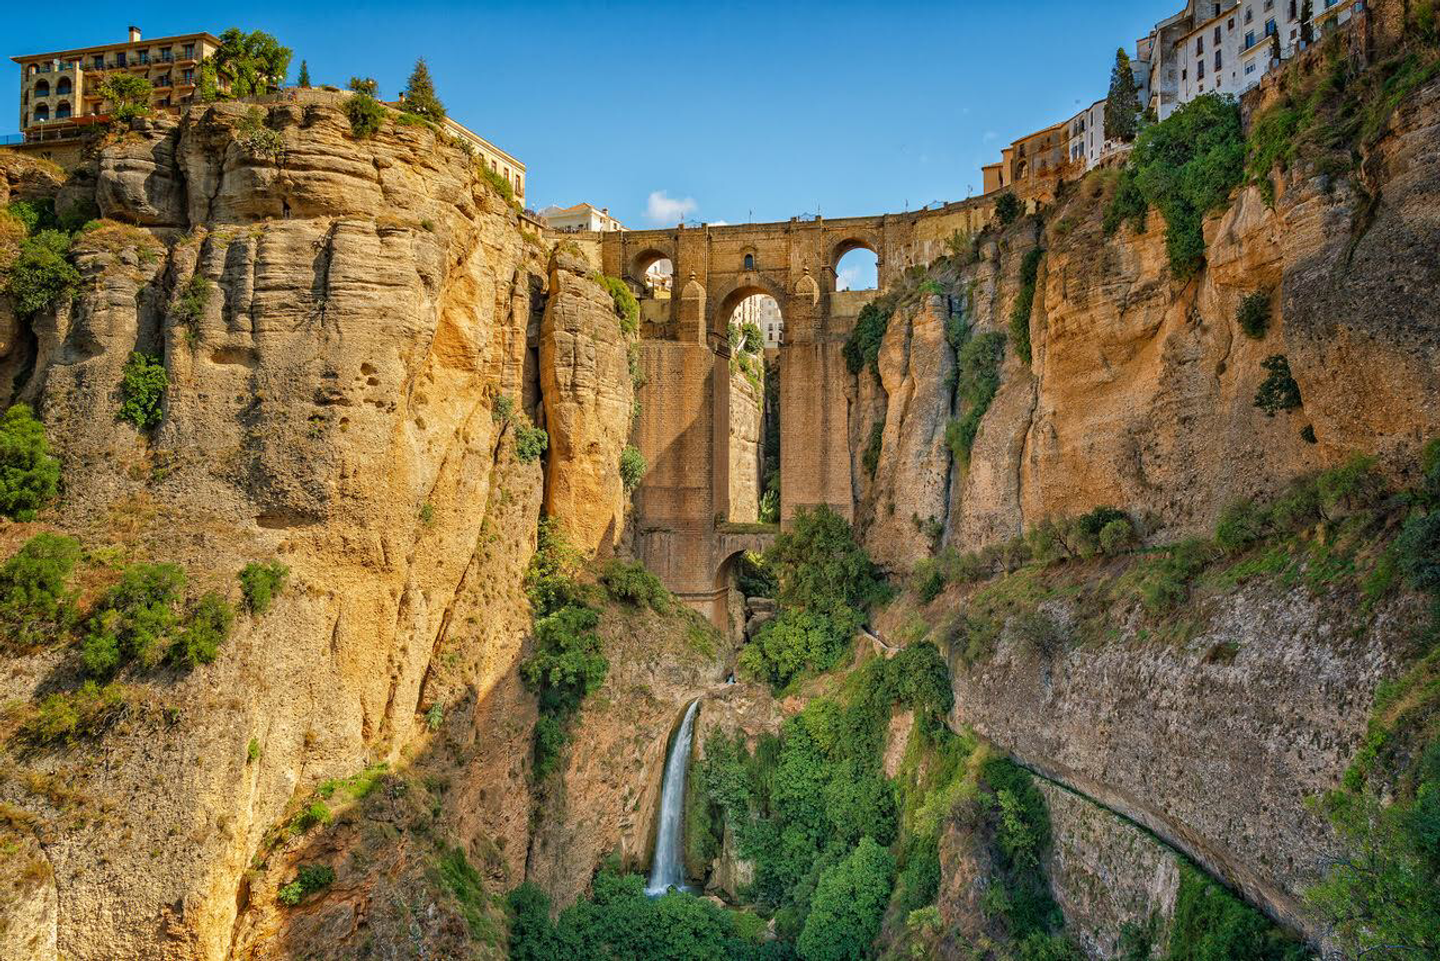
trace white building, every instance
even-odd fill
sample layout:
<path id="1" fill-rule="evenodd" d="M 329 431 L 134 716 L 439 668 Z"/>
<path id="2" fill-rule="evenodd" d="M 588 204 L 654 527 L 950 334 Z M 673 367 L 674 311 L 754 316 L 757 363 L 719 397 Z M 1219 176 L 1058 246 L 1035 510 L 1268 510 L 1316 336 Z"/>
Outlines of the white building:
<path id="1" fill-rule="evenodd" d="M 778 348 L 783 340 L 783 318 L 777 301 L 773 297 L 763 294 L 756 294 L 742 300 L 732 316 L 732 322 L 741 325 L 752 322 L 764 335 L 764 349 Z"/>
<path id="2" fill-rule="evenodd" d="M 609 215 L 608 208 L 597 208 L 585 201 L 569 207 L 550 206 L 539 211 L 539 216 L 551 229 L 572 232 L 579 231 L 604 232 L 625 230 L 624 226 L 617 220 Z"/>

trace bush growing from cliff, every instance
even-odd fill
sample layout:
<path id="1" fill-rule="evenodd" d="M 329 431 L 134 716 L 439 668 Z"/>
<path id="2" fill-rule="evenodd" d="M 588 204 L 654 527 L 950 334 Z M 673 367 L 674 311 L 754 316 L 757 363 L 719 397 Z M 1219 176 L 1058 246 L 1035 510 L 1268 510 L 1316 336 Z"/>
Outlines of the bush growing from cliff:
<path id="1" fill-rule="evenodd" d="M 345 112 L 350 123 L 353 136 L 359 139 L 366 139 L 375 135 L 380 130 L 387 113 L 386 108 L 372 95 L 362 92 L 356 92 L 345 102 Z"/>
<path id="2" fill-rule="evenodd" d="M 30 317 L 50 310 L 73 295 L 80 283 L 80 274 L 66 259 L 70 246 L 69 236 L 54 230 L 42 230 L 20 242 L 18 256 L 6 273 L 4 290 L 19 317 Z"/>
<path id="3" fill-rule="evenodd" d="M 521 463 L 533 463 L 542 457 L 548 449 L 548 433 L 543 429 L 535 427 L 529 424 L 520 424 L 517 429 L 515 439 L 515 456 Z"/>
<path id="4" fill-rule="evenodd" d="M 1428 514 L 1412 516 L 1408 519 L 1396 544 L 1400 570 L 1413 589 L 1440 595 L 1440 510 L 1431 510 Z"/>
<path id="5" fill-rule="evenodd" d="M 1106 230 L 1111 233 L 1124 218 L 1139 222 L 1148 206 L 1157 206 L 1166 220 L 1166 245 L 1172 276 L 1186 281 L 1204 265 L 1203 217 L 1227 203 L 1230 193 L 1243 179 L 1245 150 L 1239 107 L 1234 101 L 1209 93 L 1184 104 L 1163 122 L 1145 127 L 1139 134 L 1106 218 Z"/>
<path id="6" fill-rule="evenodd" d="M 1019 275 L 1020 289 L 1010 315 L 1009 328 L 1016 355 L 1029 367 L 1032 356 L 1030 325 L 1039 267 L 1045 252 L 1043 248 L 1036 247 L 1027 252 L 1022 262 Z"/>
<path id="7" fill-rule="evenodd" d="M 126 705 L 127 689 L 118 683 L 98 684 L 93 681 L 87 681 L 74 691 L 51 694 L 45 697 L 38 706 L 23 717 L 17 735 L 24 741 L 39 746 L 69 743 L 79 738 L 98 736 L 117 719 Z"/>
<path id="8" fill-rule="evenodd" d="M 79 542 L 70 537 L 44 532 L 32 538 L 0 568 L 0 624 L 4 624 L 5 646 L 13 651 L 27 651 L 54 640 L 70 627 L 75 617 L 74 594 L 66 585 L 80 554 Z"/>
<path id="9" fill-rule="evenodd" d="M 850 373 L 857 375 L 868 365 L 878 378 L 878 356 L 881 344 L 891 316 L 892 307 L 873 301 L 863 307 L 843 348 L 843 355 Z"/>
<path id="10" fill-rule="evenodd" d="M 1237 898 L 1187 862 L 1183 862 L 1168 946 L 1167 961 L 1232 961 L 1236 959 L 1252 959 L 1256 961 L 1301 961 L 1312 956 L 1303 944 L 1289 937 L 1255 909 Z"/>
<path id="11" fill-rule="evenodd" d="M 264 614 L 269 608 L 275 597 L 283 591 L 290 568 L 278 561 L 247 563 L 237 576 L 241 587 L 245 607 L 250 614 L 257 617 Z"/>
<path id="12" fill-rule="evenodd" d="M 597 273 L 594 277 L 611 296 L 615 312 L 620 321 L 621 330 L 628 336 L 635 336 L 639 329 L 639 305 L 634 293 L 626 282 L 619 278 Z"/>
<path id="13" fill-rule="evenodd" d="M 192 667 L 213 662 L 216 658 L 220 648 L 228 638 L 233 627 L 234 613 L 229 603 L 217 593 L 209 592 L 201 597 L 175 643 L 170 649 L 169 656 L 172 661 Z"/>
<path id="14" fill-rule="evenodd" d="M 885 423 L 883 419 L 872 425 L 868 441 L 862 456 L 862 465 L 868 476 L 873 479 L 878 467 L 882 451 Z"/>
<path id="15" fill-rule="evenodd" d="M 819 611 L 853 610 L 862 612 L 871 605 L 888 599 L 889 593 L 875 566 L 855 539 L 850 524 L 832 509 L 825 505 L 815 508 L 801 508 L 797 512 L 790 530 L 781 533 L 767 553 L 767 559 L 779 582 L 778 600 L 782 606 Z"/>
<path id="16" fill-rule="evenodd" d="M 33 520 L 37 512 L 54 500 L 57 495 L 60 477 L 60 461 L 50 454 L 44 426 L 33 415 L 27 404 L 13 404 L 0 419 L 0 514 L 21 521 Z"/>
<path id="17" fill-rule="evenodd" d="M 1002 226 L 1010 226 L 1024 214 L 1024 206 L 1015 194 L 1010 191 L 1005 191 L 996 198 L 995 205 L 995 213 L 997 218 Z"/>
<path id="18" fill-rule="evenodd" d="M 214 290 L 214 283 L 199 273 L 193 275 L 178 295 L 172 308 L 173 315 L 179 323 L 192 327 L 202 318 Z"/>
<path id="19" fill-rule="evenodd" d="M 1263 340 L 1267 333 L 1271 312 L 1269 294 L 1262 292 L 1257 292 L 1246 296 L 1241 302 L 1237 315 L 1237 323 L 1245 334 L 1255 340 Z"/>
<path id="20" fill-rule="evenodd" d="M 822 673 L 834 667 L 848 649 L 860 622 L 858 615 L 847 612 L 839 614 L 804 610 L 784 610 L 764 625 L 740 653 L 739 665 L 746 676 L 763 680 L 781 689 L 798 676 L 808 673 Z"/>
<path id="21" fill-rule="evenodd" d="M 970 454 L 981 423 L 998 391 L 1005 338 L 1004 333 L 988 332 L 966 340 L 957 357 L 957 395 L 963 406 L 963 414 L 946 425 L 946 440 L 956 461 L 963 468 L 968 468 Z M 1026 321 L 1026 342 L 1028 345 L 1028 315 Z"/>
<path id="22" fill-rule="evenodd" d="M 626 494 L 633 491 L 640 483 L 648 469 L 646 461 L 640 450 L 632 445 L 627 445 L 622 451 L 619 463 L 619 471 Z"/>
<path id="23" fill-rule="evenodd" d="M 1262 367 L 1267 371 L 1267 375 L 1257 390 L 1253 403 L 1255 407 L 1263 411 L 1267 416 L 1272 417 L 1278 412 L 1296 409 L 1302 406 L 1302 399 L 1298 384 L 1292 376 L 1288 362 L 1284 355 L 1274 354 L 1262 362 Z"/>
<path id="24" fill-rule="evenodd" d="M 291 906 L 297 905 L 309 895 L 328 886 L 335 881 L 335 873 L 332 868 L 322 865 L 304 865 L 299 870 L 295 879 L 280 888 L 277 894 L 277 900 L 284 905 Z"/>
<path id="25" fill-rule="evenodd" d="M 1128 518 L 1121 517 L 1110 521 L 1101 528 L 1099 535 L 1099 545 L 1101 552 L 1108 556 L 1112 556 L 1122 553 L 1135 545 L 1136 537 L 1134 526 Z"/>
<path id="26" fill-rule="evenodd" d="M 185 575 L 177 565 L 140 563 L 126 567 L 119 582 L 108 590 L 91 613 L 82 647 L 82 660 L 91 675 L 107 676 L 126 663 L 137 661 L 143 666 L 153 666 L 165 657 L 179 622 L 175 608 L 185 584 Z"/>
<path id="27" fill-rule="evenodd" d="M 162 405 L 165 392 L 168 387 L 168 375 L 161 359 L 133 351 L 122 371 L 121 394 L 122 401 L 117 418 L 130 423 L 143 432 L 160 425 L 163 415 Z"/>
<path id="28" fill-rule="evenodd" d="M 603 566 L 599 579 L 611 599 L 639 608 L 649 607 L 662 616 L 673 611 L 673 598 L 657 577 L 641 561 L 627 562 L 613 558 Z"/>

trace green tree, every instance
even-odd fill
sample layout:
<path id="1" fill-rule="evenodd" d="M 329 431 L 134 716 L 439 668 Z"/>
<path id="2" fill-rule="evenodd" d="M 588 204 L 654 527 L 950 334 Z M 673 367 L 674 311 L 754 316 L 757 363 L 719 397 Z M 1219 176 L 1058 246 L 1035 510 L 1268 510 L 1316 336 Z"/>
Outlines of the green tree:
<path id="1" fill-rule="evenodd" d="M 433 81 L 424 58 L 420 57 L 416 62 L 403 94 L 402 110 L 425 118 L 438 123 L 445 119 L 446 113 L 443 105 L 436 94 Z"/>
<path id="2" fill-rule="evenodd" d="M 33 415 L 26 404 L 14 404 L 0 418 L 0 513 L 17 520 L 33 520 L 36 512 L 56 498 L 60 477 L 60 461 L 50 454 L 44 427 Z"/>
<path id="3" fill-rule="evenodd" d="M 870 955 L 871 944 L 879 933 L 884 911 L 889 899 L 894 875 L 894 864 L 891 854 L 867 836 L 843 861 L 821 873 L 809 913 L 797 945 L 800 956 L 807 961 L 858 961 Z"/>
<path id="4" fill-rule="evenodd" d="M 32 649 L 52 640 L 71 623 L 74 616 L 74 596 L 67 588 L 68 579 L 80 554 L 79 543 L 72 538 L 45 532 L 32 538 L 0 568 L 0 622 L 5 628 L 6 643 L 13 649 L 22 651 Z"/>
<path id="5" fill-rule="evenodd" d="M 209 592 L 201 597 L 183 630 L 170 651 L 172 661 L 193 666 L 214 662 L 220 647 L 230 635 L 234 619 L 234 613 L 229 603 L 217 593 Z"/>
<path id="6" fill-rule="evenodd" d="M 306 60 L 302 59 L 297 84 L 299 88 L 307 89 L 311 87 L 311 82 L 308 68 L 308 64 Z"/>
<path id="7" fill-rule="evenodd" d="M 210 101 L 262 95 L 277 91 L 283 87 L 292 54 L 291 49 L 280 44 L 274 36 L 262 31 L 245 32 L 237 27 L 230 27 L 220 35 L 220 47 L 201 64 L 198 97 L 202 100 Z"/>
<path id="8" fill-rule="evenodd" d="M 378 83 L 374 78 L 352 76 L 347 83 L 348 89 L 358 94 L 363 94 L 378 99 L 379 95 Z"/>
<path id="9" fill-rule="evenodd" d="M 177 565 L 140 563 L 126 567 L 119 582 L 106 593 L 90 616 L 87 633 L 82 645 L 82 659 L 88 671 L 95 675 L 108 675 L 127 662 L 137 659 L 143 666 L 152 666 L 165 657 L 179 621 L 175 608 L 185 584 L 185 574 Z"/>
<path id="10" fill-rule="evenodd" d="M 153 90 L 151 83 L 142 76 L 126 73 L 113 73 L 108 75 L 99 87 L 100 96 L 110 104 L 109 112 L 114 120 L 123 122 L 150 113 L 150 101 Z"/>
<path id="11" fill-rule="evenodd" d="M 850 524 L 830 507 L 824 505 L 813 509 L 802 508 L 797 512 L 791 529 L 780 534 L 766 556 L 779 582 L 778 600 L 781 606 L 825 612 L 847 609 L 864 609 L 884 598 L 886 589 L 869 557 L 855 540 Z"/>
<path id="12" fill-rule="evenodd" d="M 1138 97 L 1138 87 L 1129 58 L 1124 48 L 1117 50 L 1104 112 L 1104 131 L 1107 138 L 1130 142 L 1135 138 L 1138 130 L 1138 120 L 1141 109 Z"/>
<path id="13" fill-rule="evenodd" d="M 1012 192 L 1007 190 L 996 198 L 995 205 L 995 212 L 1001 226 L 1008 226 L 1020 218 L 1024 212 L 1024 206 L 1016 195 Z"/>
<path id="14" fill-rule="evenodd" d="M 7 272 L 4 289 L 18 315 L 28 317 L 50 310 L 71 297 L 81 281 L 78 271 L 66 258 L 70 247 L 70 237 L 56 230 L 40 230 L 36 234 L 21 241 L 18 256 Z"/>
<path id="15" fill-rule="evenodd" d="M 122 402 L 117 418 L 131 423 L 139 430 L 148 430 L 158 425 L 163 415 L 161 404 L 168 385 L 168 375 L 161 359 L 133 351 L 122 372 L 121 396 Z"/>

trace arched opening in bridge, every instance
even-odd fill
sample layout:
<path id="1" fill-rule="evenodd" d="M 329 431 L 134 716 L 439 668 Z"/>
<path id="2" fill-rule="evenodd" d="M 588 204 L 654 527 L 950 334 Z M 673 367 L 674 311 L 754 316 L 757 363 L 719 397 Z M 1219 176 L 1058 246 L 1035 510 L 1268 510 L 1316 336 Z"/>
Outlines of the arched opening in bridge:
<path id="1" fill-rule="evenodd" d="M 712 623 L 727 630 L 732 638 L 742 644 L 752 638 L 761 626 L 775 615 L 777 585 L 773 574 L 765 562 L 764 554 L 751 550 L 740 550 L 731 554 L 723 560 L 717 571 L 715 585 L 716 592 L 715 609 L 712 614 Z"/>
<path id="2" fill-rule="evenodd" d="M 851 240 L 841 244 L 836 248 L 835 259 L 835 282 L 837 291 L 851 291 L 874 290 L 878 288 L 878 258 L 876 253 L 865 241 Z"/>
<path id="3" fill-rule="evenodd" d="M 632 277 L 638 280 L 644 288 L 642 292 L 648 298 L 660 300 L 668 299 L 672 296 L 675 281 L 673 261 L 658 250 L 642 252 L 635 260 Z"/>
<path id="4" fill-rule="evenodd" d="M 772 293 L 762 287 L 744 287 L 732 293 L 721 306 L 720 317 L 724 318 L 730 366 L 729 441 L 729 521 L 743 523 L 778 523 L 779 515 L 778 350 L 783 341 L 784 319 L 779 302 Z"/>

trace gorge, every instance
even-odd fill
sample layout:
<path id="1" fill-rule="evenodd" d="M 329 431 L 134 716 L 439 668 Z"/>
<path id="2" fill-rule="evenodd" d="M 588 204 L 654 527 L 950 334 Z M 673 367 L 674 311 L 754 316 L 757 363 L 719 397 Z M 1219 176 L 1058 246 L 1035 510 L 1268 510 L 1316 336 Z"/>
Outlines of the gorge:
<path id="1" fill-rule="evenodd" d="M 343 93 L 301 88 L 267 101 L 198 104 L 113 129 L 73 171 L 0 149 L 0 493 L 0 705 L 0 959 L 521 957 L 1184 959 L 1425 956 L 1440 949 L 1440 697 L 1436 682 L 1440 538 L 1440 47 L 1419 3 L 1370 3 L 1365 30 L 1335 35 L 1234 104 L 1210 97 L 1141 133 L 1133 150 L 1080 177 L 905 214 L 592 234 L 545 233 L 445 131 L 388 109 L 374 133 L 357 132 Z M 736 304 L 760 292 L 777 299 L 786 337 L 767 357 L 730 333 Z M 861 246 L 879 257 L 878 291 L 838 290 L 837 258 Z M 660 257 L 676 271 L 668 298 L 644 281 Z"/>

